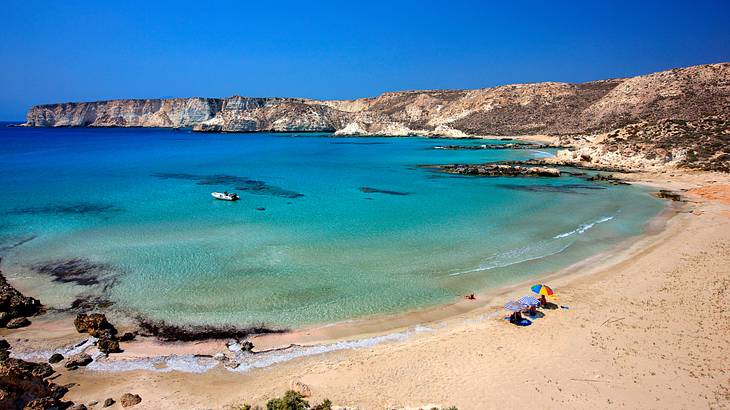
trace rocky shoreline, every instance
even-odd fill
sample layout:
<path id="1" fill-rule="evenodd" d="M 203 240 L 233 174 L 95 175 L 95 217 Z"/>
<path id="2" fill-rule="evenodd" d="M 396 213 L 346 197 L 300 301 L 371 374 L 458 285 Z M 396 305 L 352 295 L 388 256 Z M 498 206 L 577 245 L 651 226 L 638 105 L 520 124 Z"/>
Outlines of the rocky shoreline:
<path id="1" fill-rule="evenodd" d="M 0 270 L 0 327 L 5 327 L 9 329 L 13 329 L 23 327 L 30 325 L 30 321 L 28 317 L 43 313 L 45 310 L 40 301 L 34 298 L 23 295 L 12 286 L 8 282 Z"/>
<path id="2" fill-rule="evenodd" d="M 521 177 L 529 176 L 544 177 L 560 177 L 561 173 L 559 169 L 546 167 L 529 167 L 517 165 L 497 164 L 487 163 L 485 164 L 459 164 L 447 165 L 429 166 L 437 169 L 442 172 L 451 174 L 494 177 L 500 176 Z"/>
<path id="3" fill-rule="evenodd" d="M 515 150 L 530 149 L 534 150 L 536 149 L 559 148 L 565 148 L 558 145 L 548 144 L 518 143 L 489 144 L 473 145 L 452 145 L 436 146 L 432 149 L 443 150 L 500 150 L 511 149 Z"/>

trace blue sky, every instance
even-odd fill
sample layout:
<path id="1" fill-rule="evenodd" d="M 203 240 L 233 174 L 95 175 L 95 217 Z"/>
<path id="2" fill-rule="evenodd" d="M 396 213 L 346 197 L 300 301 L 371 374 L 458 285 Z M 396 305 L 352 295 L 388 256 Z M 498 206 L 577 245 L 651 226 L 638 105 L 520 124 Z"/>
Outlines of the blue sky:
<path id="1" fill-rule="evenodd" d="M 292 96 L 318 98 L 357 98 L 402 89 L 477 88 L 517 82 L 559 81 L 576 82 L 635 75 L 681 66 L 730 61 L 730 1 L 494 1 L 274 1 L 126 1 L 120 2 L 3 0 L 0 51 L 0 120 L 20 120 L 30 104 L 118 98 L 146 98 L 180 96 Z"/>

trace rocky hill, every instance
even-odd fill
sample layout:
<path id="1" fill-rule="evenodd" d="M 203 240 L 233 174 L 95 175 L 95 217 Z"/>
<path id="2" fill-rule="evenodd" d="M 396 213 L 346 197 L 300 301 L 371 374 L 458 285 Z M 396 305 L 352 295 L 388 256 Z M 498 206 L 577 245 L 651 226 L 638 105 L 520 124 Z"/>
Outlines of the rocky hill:
<path id="1" fill-rule="evenodd" d="M 442 90 L 389 92 L 376 97 L 345 101 L 334 101 L 293 98 L 190 98 L 147 100 L 119 100 L 83 103 L 50 104 L 32 107 L 27 114 L 27 126 L 156 127 L 192 127 L 195 131 L 232 132 L 280 131 L 287 132 L 327 131 L 342 135 L 419 135 L 452 137 L 528 135 L 541 134 L 560 136 L 563 142 L 584 151 L 582 155 L 595 161 L 620 156 L 637 166 L 670 164 L 708 169 L 730 169 L 727 158 L 730 111 L 730 62 L 670 70 L 632 78 L 597 81 L 580 84 L 556 83 L 520 84 L 473 90 Z"/>

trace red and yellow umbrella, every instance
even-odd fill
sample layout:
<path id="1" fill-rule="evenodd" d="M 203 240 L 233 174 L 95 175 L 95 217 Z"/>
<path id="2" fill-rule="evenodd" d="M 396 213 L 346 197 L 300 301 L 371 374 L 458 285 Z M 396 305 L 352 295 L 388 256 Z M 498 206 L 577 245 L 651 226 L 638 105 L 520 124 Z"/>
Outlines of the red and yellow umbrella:
<path id="1" fill-rule="evenodd" d="M 535 293 L 539 295 L 551 296 L 554 295 L 554 291 L 548 286 L 543 284 L 536 284 L 531 287 L 531 290 Z"/>

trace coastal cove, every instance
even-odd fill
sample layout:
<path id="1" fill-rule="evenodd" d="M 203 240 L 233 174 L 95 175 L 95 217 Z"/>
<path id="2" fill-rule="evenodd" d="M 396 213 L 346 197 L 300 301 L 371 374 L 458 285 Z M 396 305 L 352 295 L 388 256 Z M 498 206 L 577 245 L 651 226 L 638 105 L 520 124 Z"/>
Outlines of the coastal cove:
<path id="1" fill-rule="evenodd" d="M 522 160 L 550 155 L 549 150 L 437 150 L 444 140 L 416 138 L 333 138 L 328 134 L 193 134 L 185 130 L 143 129 L 2 129 L 4 165 L 14 172 L 3 172 L 2 226 L 3 271 L 12 282 L 53 308 L 66 309 L 79 299 L 106 300 L 114 311 L 177 325 L 251 327 L 290 329 L 408 311 L 449 303 L 464 294 L 484 291 L 538 277 L 607 250 L 627 238 L 641 234 L 647 221 L 660 212 L 664 203 L 648 195 L 649 188 L 592 183 L 568 174 L 555 180 L 540 178 L 484 178 L 447 175 L 418 167 L 425 164 L 474 163 Z M 226 189 L 241 192 L 242 200 L 235 204 L 211 201 L 209 191 Z M 467 139 L 460 144 L 503 144 L 509 141 Z"/>

